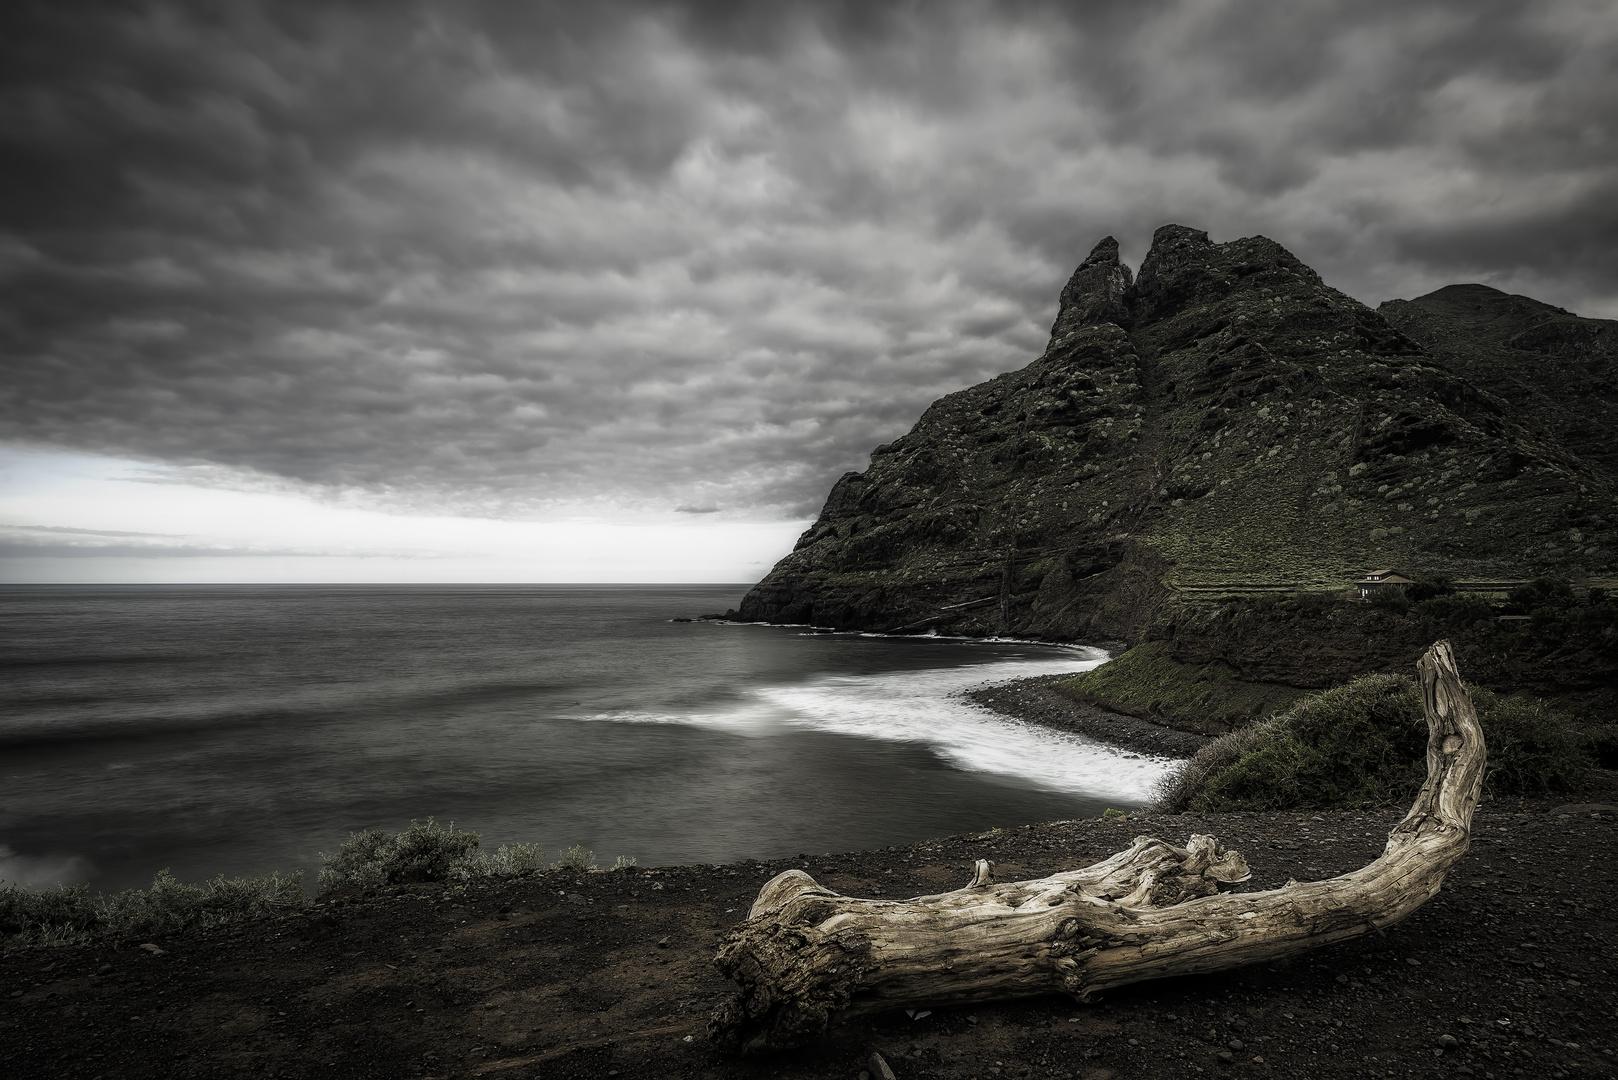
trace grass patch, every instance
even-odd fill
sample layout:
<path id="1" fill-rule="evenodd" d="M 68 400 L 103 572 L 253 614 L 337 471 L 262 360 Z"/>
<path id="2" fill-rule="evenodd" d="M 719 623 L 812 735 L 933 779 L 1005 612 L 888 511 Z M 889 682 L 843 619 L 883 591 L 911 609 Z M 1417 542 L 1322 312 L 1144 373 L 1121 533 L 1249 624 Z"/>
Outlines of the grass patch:
<path id="1" fill-rule="evenodd" d="M 1152 806 L 1167 813 L 1338 807 L 1353 808 L 1403 803 L 1413 798 L 1425 775 L 1427 732 L 1419 684 L 1408 676 L 1371 675 L 1308 697 L 1284 713 L 1220 738 L 1164 778 Z M 1568 719 L 1536 699 L 1504 697 L 1474 686 L 1470 690 L 1488 748 L 1485 795 L 1536 795 L 1575 787 L 1589 766 L 1580 734 Z"/>
<path id="2" fill-rule="evenodd" d="M 1152 641 L 1131 648 L 1114 659 L 1072 679 L 1053 684 L 1051 689 L 1068 697 L 1119 713 L 1159 718 L 1172 725 L 1211 734 L 1218 734 L 1257 718 L 1283 710 L 1307 692 L 1296 688 L 1240 680 L 1234 668 L 1218 661 L 1199 667 L 1181 663 L 1168 655 L 1166 642 Z"/>
<path id="3" fill-rule="evenodd" d="M 5 935 L 7 948 L 97 944 L 122 945 L 173 933 L 271 917 L 301 909 L 307 901 L 299 873 L 240 878 L 217 877 L 203 884 L 183 884 L 163 869 L 148 890 L 129 890 L 112 894 L 91 893 L 87 885 L 62 886 L 48 891 L 13 886 L 0 887 L 0 935 Z"/>

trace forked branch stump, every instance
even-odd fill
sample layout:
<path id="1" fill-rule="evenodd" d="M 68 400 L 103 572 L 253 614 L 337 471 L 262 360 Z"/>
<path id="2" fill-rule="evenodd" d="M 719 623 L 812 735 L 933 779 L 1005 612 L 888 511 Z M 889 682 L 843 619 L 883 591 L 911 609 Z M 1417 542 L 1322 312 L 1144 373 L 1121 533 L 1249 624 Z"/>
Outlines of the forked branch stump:
<path id="1" fill-rule="evenodd" d="M 991 863 L 979 860 L 973 881 L 953 892 L 898 901 L 847 898 L 821 886 L 800 870 L 785 871 L 764 885 L 746 921 L 726 934 L 716 963 L 741 991 L 716 1011 L 709 1026 L 716 1041 L 747 1051 L 786 1047 L 814 1040 L 836 1021 L 891 1008 L 948 1005 L 1063 992 L 1082 1002 L 1101 990 L 1155 978 L 1220 970 L 1291 956 L 1399 922 L 1438 891 L 1446 873 L 1465 852 L 1485 765 L 1485 745 L 1474 709 L 1459 677 L 1448 641 L 1439 641 L 1418 662 L 1429 732 L 1427 778 L 1406 818 L 1390 832 L 1383 855 L 1364 868 L 1335 878 L 1249 894 L 1221 891 L 1250 877 L 1245 860 L 1207 836 L 1193 835 L 1183 849 L 1149 836 L 1096 865 L 1031 881 L 994 883 Z"/>

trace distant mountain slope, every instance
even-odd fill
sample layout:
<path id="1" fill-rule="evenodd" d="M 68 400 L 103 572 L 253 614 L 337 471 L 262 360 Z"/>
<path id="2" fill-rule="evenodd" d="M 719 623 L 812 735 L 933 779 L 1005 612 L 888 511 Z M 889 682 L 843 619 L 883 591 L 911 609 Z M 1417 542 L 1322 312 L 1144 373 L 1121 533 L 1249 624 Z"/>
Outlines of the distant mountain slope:
<path id="1" fill-rule="evenodd" d="M 1525 426 L 1558 439 L 1567 450 L 1610 471 L 1618 471 L 1618 321 L 1583 318 L 1524 296 L 1508 294 L 1478 283 L 1449 286 L 1410 301 L 1396 300 L 1382 304 L 1378 310 L 1390 323 L 1422 345 L 1432 356 L 1458 374 L 1509 402 Z"/>
<path id="2" fill-rule="evenodd" d="M 1443 360 L 1377 312 L 1333 289 L 1285 249 L 1262 236 L 1213 245 L 1205 233 L 1172 224 L 1158 230 L 1136 280 L 1110 237 L 1099 243 L 1065 286 L 1048 347 L 1033 364 L 934 402 L 909 434 L 874 451 L 869 469 L 838 480 L 814 526 L 741 603 L 739 618 L 860 628 L 1072 636 L 1131 635 L 1161 597 L 1180 589 L 1243 583 L 1336 586 L 1383 565 L 1468 579 L 1519 579 L 1541 574 L 1606 575 L 1618 569 L 1618 485 L 1607 457 L 1576 454 L 1564 442 L 1589 424 L 1523 409 L 1504 382 L 1469 377 L 1450 351 Z M 1464 318 L 1423 308 L 1417 335 L 1480 336 Z"/>

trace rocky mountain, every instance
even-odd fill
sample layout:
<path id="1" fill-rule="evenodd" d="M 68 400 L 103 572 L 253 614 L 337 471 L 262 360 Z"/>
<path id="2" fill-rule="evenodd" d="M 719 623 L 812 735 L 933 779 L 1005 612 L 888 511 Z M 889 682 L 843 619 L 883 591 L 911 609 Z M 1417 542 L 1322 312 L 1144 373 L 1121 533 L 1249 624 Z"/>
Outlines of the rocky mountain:
<path id="1" fill-rule="evenodd" d="M 1482 388 L 1510 403 L 1518 419 L 1533 431 L 1560 441 L 1567 450 L 1612 472 L 1618 467 L 1618 321 L 1581 318 L 1560 308 L 1477 284 L 1451 285 L 1415 300 L 1386 302 L 1377 309 L 1392 325 L 1421 344 L 1431 355 Z"/>
<path id="2" fill-rule="evenodd" d="M 1167 600 L 1213 596 L 1252 587 L 1338 589 L 1375 567 L 1475 581 L 1519 581 L 1545 575 L 1597 581 L 1618 573 L 1618 459 L 1613 345 L 1618 327 L 1473 284 L 1374 309 L 1338 292 L 1279 244 L 1259 236 L 1216 245 L 1201 231 L 1172 224 L 1158 230 L 1137 276 L 1120 261 L 1114 239 L 1101 240 L 1063 288 L 1049 345 L 1030 365 L 936 401 L 907 435 L 874 451 L 869 469 L 841 477 L 812 528 L 743 601 L 734 618 L 875 630 L 1134 640 Z"/>

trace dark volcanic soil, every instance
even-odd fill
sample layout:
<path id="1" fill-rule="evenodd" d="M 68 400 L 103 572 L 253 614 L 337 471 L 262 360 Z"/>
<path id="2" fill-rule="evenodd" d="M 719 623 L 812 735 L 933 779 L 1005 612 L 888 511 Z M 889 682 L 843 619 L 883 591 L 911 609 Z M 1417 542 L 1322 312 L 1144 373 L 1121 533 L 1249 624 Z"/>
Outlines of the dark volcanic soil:
<path id="1" fill-rule="evenodd" d="M 1088 1007 L 1058 997 L 870 1018 L 835 1028 L 819 1046 L 791 1055 L 737 1061 L 706 1041 L 707 1015 L 732 990 L 711 964 L 718 933 L 742 919 L 762 883 L 791 866 L 842 892 L 893 898 L 944 891 L 966 883 L 974 859 L 992 858 L 1000 880 L 1034 877 L 1095 862 L 1147 833 L 1182 842 L 1193 832 L 1210 833 L 1249 858 L 1252 890 L 1332 876 L 1374 860 L 1402 811 L 1250 814 L 1071 821 L 927 841 L 905 848 L 769 862 L 594 872 L 559 871 L 463 886 L 418 885 L 329 900 L 298 917 L 152 941 L 139 947 L 39 950 L 0 957 L 0 1077 L 31 1077 L 748 1077 L 857 1079 L 878 1051 L 900 1080 L 915 1078 L 1399 1077 L 1556 1078 L 1611 1075 L 1618 1050 L 1618 773 L 1596 772 L 1587 791 L 1557 800 L 1487 802 L 1475 815 L 1473 846 L 1440 894 L 1399 927 L 1281 964 L 1127 987 Z M 1028 685 L 991 692 L 986 702 L 1015 711 L 1050 709 Z M 1075 722 L 1120 725 L 1104 737 L 1146 750 L 1116 733 L 1143 722 L 1087 718 Z"/>

